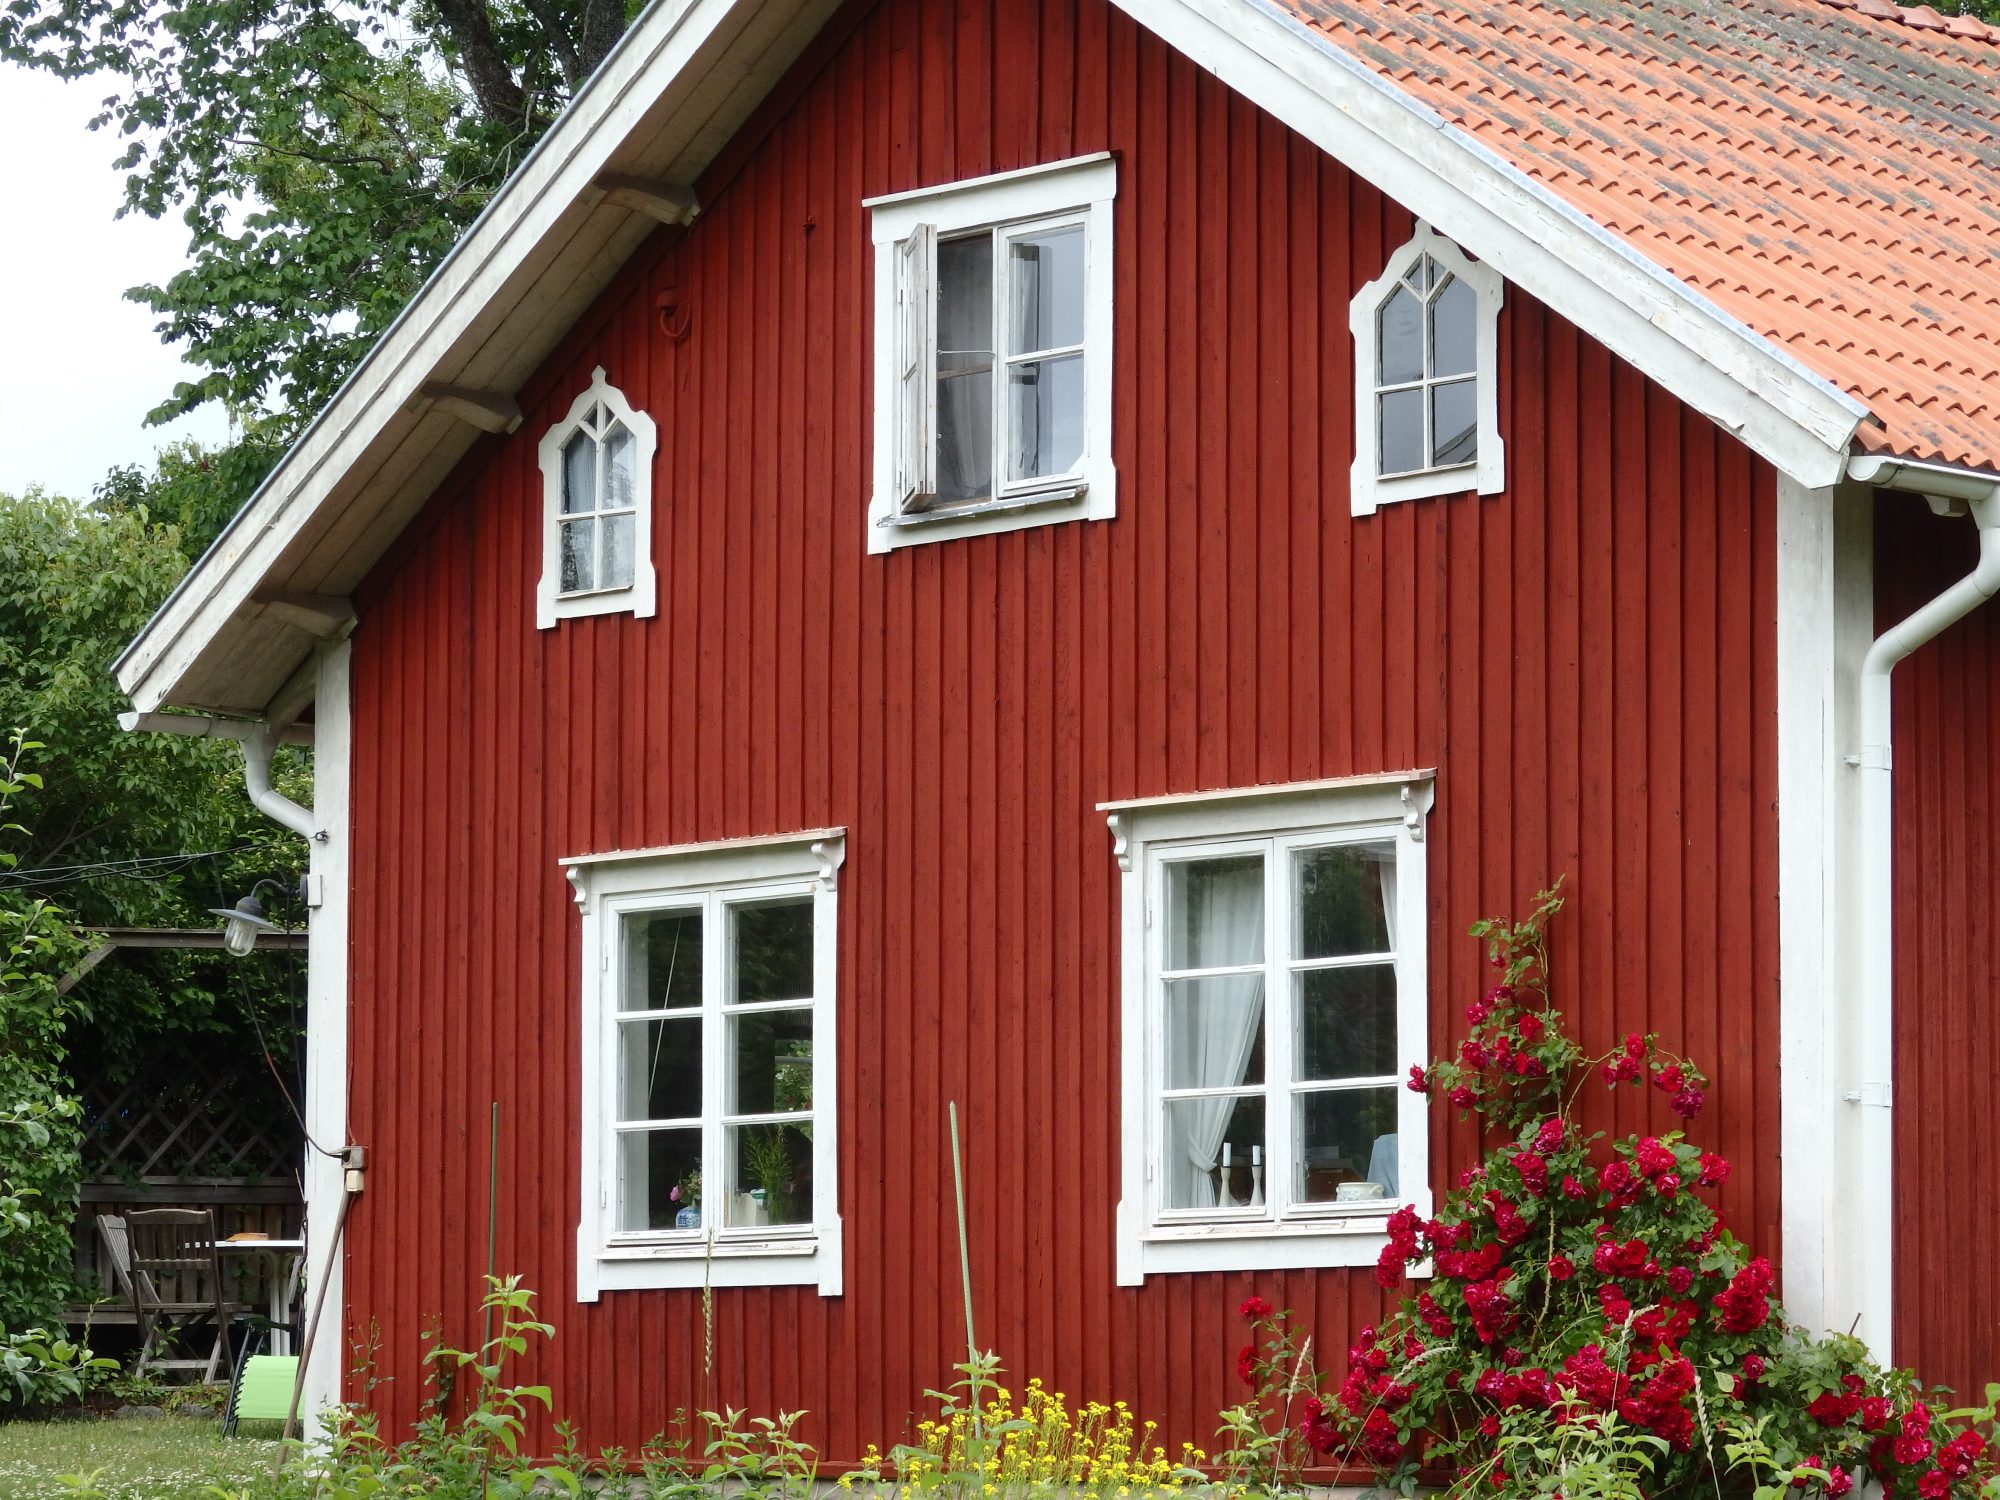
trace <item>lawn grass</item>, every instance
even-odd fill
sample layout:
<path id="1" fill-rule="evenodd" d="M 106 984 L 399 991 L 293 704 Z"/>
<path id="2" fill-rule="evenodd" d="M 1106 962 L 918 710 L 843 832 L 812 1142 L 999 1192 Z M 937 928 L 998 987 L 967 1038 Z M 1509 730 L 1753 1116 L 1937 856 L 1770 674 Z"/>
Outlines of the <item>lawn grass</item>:
<path id="1" fill-rule="evenodd" d="M 269 1471 L 278 1445 L 273 1441 L 248 1438 L 223 1439 L 214 1418 L 173 1417 L 156 1420 L 98 1420 L 0 1423 L 0 1495 L 7 1500 L 65 1500 L 74 1493 L 60 1476 L 96 1474 L 94 1492 L 107 1500 L 213 1500 L 210 1486 L 234 1486 Z"/>

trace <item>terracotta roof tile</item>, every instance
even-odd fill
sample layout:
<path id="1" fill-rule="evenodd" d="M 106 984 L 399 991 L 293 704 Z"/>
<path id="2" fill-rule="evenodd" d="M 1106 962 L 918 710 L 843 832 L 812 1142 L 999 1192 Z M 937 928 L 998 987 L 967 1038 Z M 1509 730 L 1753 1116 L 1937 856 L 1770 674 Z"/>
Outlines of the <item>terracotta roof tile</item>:
<path id="1" fill-rule="evenodd" d="M 1863 429 L 1869 451 L 2000 468 L 2000 26 L 1882 0 L 1278 0 L 1342 47 L 1868 406 L 1881 426 Z"/>

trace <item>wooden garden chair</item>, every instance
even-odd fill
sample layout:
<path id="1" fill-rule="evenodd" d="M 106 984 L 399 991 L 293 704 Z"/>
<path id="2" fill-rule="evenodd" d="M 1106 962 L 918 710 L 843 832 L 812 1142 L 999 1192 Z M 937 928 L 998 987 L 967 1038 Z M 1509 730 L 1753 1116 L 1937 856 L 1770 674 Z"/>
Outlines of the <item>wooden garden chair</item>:
<path id="1" fill-rule="evenodd" d="M 224 1358 L 230 1325 L 237 1308 L 229 1301 L 217 1250 L 214 1215 L 211 1210 L 163 1209 L 132 1212 L 124 1217 L 133 1303 L 140 1334 L 140 1356 L 134 1372 L 198 1371 L 201 1382 L 212 1383 Z M 205 1338 L 211 1344 L 205 1358 L 193 1352 Z M 187 1354 L 165 1354 L 178 1346 L 186 1346 Z"/>

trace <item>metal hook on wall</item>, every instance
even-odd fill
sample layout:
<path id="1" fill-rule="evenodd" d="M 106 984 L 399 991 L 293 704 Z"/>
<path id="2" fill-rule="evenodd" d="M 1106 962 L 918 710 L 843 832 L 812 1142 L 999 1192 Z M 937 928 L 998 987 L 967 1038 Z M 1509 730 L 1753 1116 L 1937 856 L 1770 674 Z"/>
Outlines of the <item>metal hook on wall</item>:
<path id="1" fill-rule="evenodd" d="M 660 330 L 669 340 L 678 343 L 685 339 L 690 329 L 691 319 L 691 309 L 682 305 L 676 288 L 670 287 L 655 295 L 654 304 L 655 313 Z"/>

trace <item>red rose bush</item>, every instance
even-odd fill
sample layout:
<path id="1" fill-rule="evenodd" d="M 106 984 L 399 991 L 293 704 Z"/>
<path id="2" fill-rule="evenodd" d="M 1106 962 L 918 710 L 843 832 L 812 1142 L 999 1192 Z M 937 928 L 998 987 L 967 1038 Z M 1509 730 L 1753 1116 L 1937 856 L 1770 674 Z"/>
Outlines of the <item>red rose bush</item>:
<path id="1" fill-rule="evenodd" d="M 1479 1117 L 1493 1148 L 1459 1179 L 1434 1218 L 1405 1205 L 1393 1214 L 1376 1274 L 1384 1286 L 1410 1289 L 1397 1314 L 1358 1338 L 1337 1391 L 1276 1365 L 1295 1353 L 1278 1315 L 1257 1298 L 1243 1308 L 1260 1343 L 1244 1349 L 1240 1372 L 1264 1395 L 1283 1392 L 1292 1442 L 1324 1461 L 1374 1467 L 1387 1487 L 1413 1492 L 1420 1475 L 1449 1484 L 1450 1493 L 1655 1496 L 1754 1492 L 1758 1500 L 1843 1495 L 1869 1477 L 1893 1500 L 2000 1498 L 2000 1470 L 1980 1428 L 1992 1424 L 1993 1409 L 1948 1412 L 1907 1373 L 1881 1371 L 1852 1337 L 1814 1337 L 1788 1322 L 1776 1298 L 1773 1266 L 1738 1243 L 1707 1196 L 1727 1179 L 1730 1163 L 1688 1141 L 1680 1129 L 1614 1139 L 1578 1128 L 1573 1109 L 1587 1087 L 1657 1089 L 1673 1115 L 1691 1123 L 1702 1111 L 1707 1081 L 1692 1063 L 1636 1032 L 1604 1056 L 1588 1056 L 1568 1034 L 1548 995 L 1543 930 L 1562 902 L 1551 892 L 1524 923 L 1482 922 L 1495 982 L 1468 1011 L 1469 1032 L 1453 1057 L 1414 1071 L 1408 1085 Z"/>

